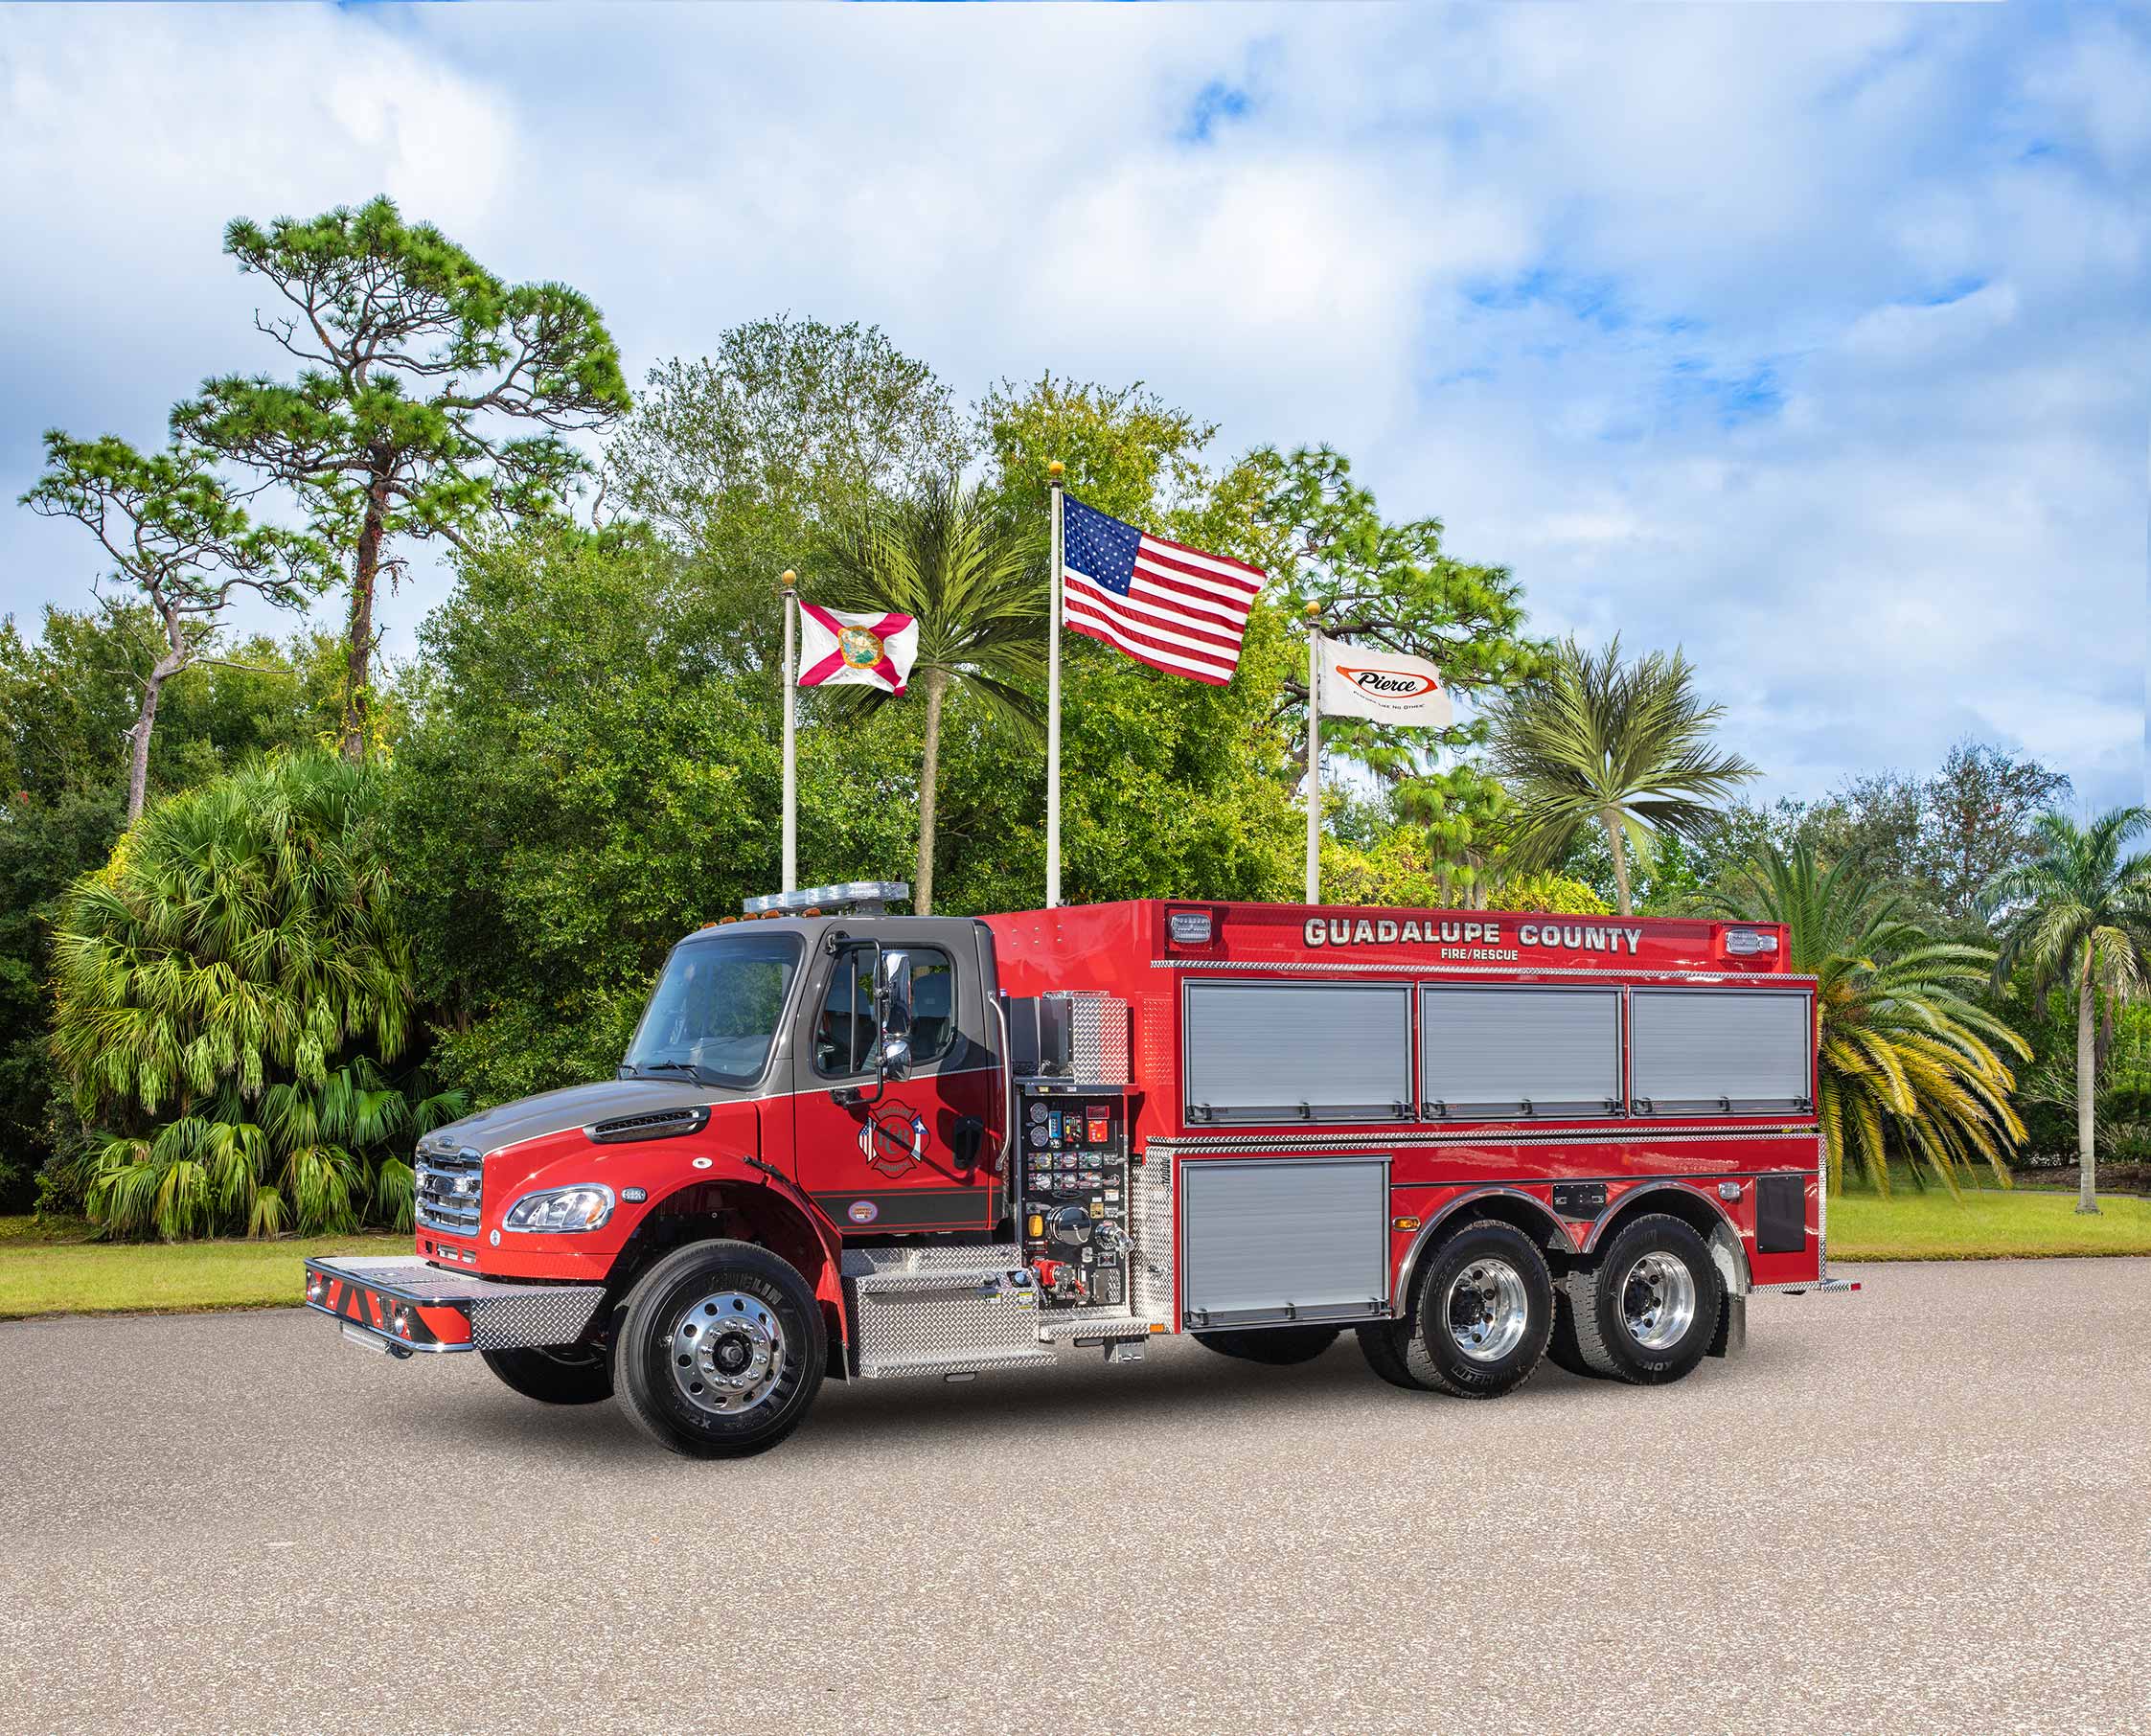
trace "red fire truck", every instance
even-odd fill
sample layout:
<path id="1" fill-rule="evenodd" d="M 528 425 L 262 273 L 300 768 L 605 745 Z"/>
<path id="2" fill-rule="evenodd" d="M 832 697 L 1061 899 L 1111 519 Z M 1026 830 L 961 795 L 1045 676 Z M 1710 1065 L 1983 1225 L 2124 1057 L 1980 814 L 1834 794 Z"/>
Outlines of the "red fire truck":
<path id="1" fill-rule="evenodd" d="M 489 1108 L 421 1141 L 413 1256 L 309 1260 L 305 1297 L 355 1341 L 397 1358 L 473 1350 L 515 1391 L 555 1405 L 618 1398 L 632 1421 L 675 1451 L 722 1457 L 767 1449 L 797 1426 L 825 1378 L 972 1377 L 1086 1352 L 1134 1361 L 1152 1336 L 1187 1333 L 1217 1353 L 1279 1365 L 1314 1358 L 1349 1329 L 1378 1376 L 1404 1388 L 1487 1399 L 1521 1385 L 1545 1355 L 1580 1375 L 1663 1383 L 1742 1347 L 1751 1292 L 1853 1289 L 1827 1279 L 1816 1098 L 1815 982 L 1790 973 L 1782 928 L 1724 922 L 1145 901 L 964 920 L 887 914 L 903 886 L 857 883 L 762 900 L 675 948 L 615 1079 Z"/>

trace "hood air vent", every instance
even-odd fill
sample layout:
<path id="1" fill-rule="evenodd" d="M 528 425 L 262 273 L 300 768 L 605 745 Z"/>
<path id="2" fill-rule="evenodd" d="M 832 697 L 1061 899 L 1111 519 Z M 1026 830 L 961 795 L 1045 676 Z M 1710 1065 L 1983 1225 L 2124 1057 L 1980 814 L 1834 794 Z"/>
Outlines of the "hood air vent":
<path id="1" fill-rule="evenodd" d="M 604 1120 L 584 1127 L 585 1135 L 594 1143 L 627 1143 L 684 1136 L 698 1132 L 706 1126 L 710 1115 L 709 1105 L 701 1105 Z"/>

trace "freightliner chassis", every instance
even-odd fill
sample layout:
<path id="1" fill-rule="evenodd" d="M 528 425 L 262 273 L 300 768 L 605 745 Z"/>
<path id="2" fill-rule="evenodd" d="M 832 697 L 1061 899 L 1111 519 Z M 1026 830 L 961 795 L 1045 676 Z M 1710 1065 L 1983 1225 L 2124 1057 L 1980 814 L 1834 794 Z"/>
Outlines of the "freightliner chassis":
<path id="1" fill-rule="evenodd" d="M 421 1141 L 413 1254 L 309 1260 L 305 1298 L 355 1342 L 399 1359 L 473 1351 L 515 1392 L 551 1405 L 617 1400 L 632 1423 L 676 1452 L 719 1458 L 766 1450 L 798 1427 L 825 1379 L 974 1378 L 1084 1355 L 1133 1362 L 1155 1336 L 1187 1333 L 1216 1353 L 1277 1365 L 1306 1361 L 1352 1333 L 1375 1376 L 1407 1389 L 1484 1400 L 1514 1390 L 1547 1358 L 1580 1376 L 1664 1383 L 1743 1347 L 1751 1294 L 1851 1289 L 1828 1278 L 1816 1098 L 1815 982 L 1789 972 L 1784 930 L 1757 924 L 1146 901 L 960 920 L 888 914 L 904 887 L 857 883 L 770 898 L 677 944 L 614 1078 L 485 1109 Z"/>

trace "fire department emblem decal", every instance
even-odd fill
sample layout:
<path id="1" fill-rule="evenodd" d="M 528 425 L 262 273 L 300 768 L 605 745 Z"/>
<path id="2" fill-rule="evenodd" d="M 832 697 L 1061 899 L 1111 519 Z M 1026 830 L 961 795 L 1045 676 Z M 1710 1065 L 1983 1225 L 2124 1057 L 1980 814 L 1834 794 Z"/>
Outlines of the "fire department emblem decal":
<path id="1" fill-rule="evenodd" d="M 922 1116 L 908 1107 L 898 1103 L 869 1113 L 858 1133 L 858 1144 L 867 1164 L 893 1179 L 906 1174 L 923 1160 L 927 1138 L 927 1126 Z"/>

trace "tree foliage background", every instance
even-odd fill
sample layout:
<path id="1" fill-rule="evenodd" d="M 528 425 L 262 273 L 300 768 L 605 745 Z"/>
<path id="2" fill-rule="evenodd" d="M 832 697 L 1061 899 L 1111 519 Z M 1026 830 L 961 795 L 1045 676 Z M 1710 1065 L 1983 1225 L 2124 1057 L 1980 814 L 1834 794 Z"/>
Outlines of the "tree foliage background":
<path id="1" fill-rule="evenodd" d="M 1152 896 L 1296 900 L 1304 839 L 1306 610 L 1330 635 L 1433 658 L 1463 703 L 1437 740 L 1340 720 L 1325 726 L 1324 890 L 1348 902 L 1607 911 L 1616 889 L 1604 835 L 1586 827 L 1562 860 L 1530 871 L 1502 842 L 1516 801 L 1488 766 L 1494 701 L 1542 679 L 1550 655 L 1499 551 L 1452 551 L 1439 517 L 1388 518 L 1345 454 L 1319 443 L 1221 453 L 1214 424 L 1150 389 L 1045 374 L 994 385 L 971 405 L 878 329 L 785 313 L 720 331 L 703 354 L 655 366 L 631 402 L 596 308 L 564 286 L 506 286 L 440 234 L 379 201 L 304 221 L 232 225 L 228 247 L 282 302 L 260 327 L 300 364 L 294 381 L 215 375 L 174 422 L 249 478 L 282 483 L 352 582 L 348 610 L 279 642 L 211 627 L 157 710 L 144 821 L 123 836 L 127 732 L 164 635 L 145 609 L 48 610 L 37 630 L 0 625 L 0 1204 L 94 1205 L 116 1231 L 172 1234 L 397 1218 L 406 1207 L 408 1143 L 428 1117 L 610 1072 L 665 953 L 685 933 L 779 883 L 780 572 L 796 569 L 805 599 L 835 585 L 849 527 L 960 480 L 1003 534 L 1043 541 L 1050 459 L 1077 498 L 1153 532 L 1255 562 L 1271 574 L 1228 687 L 1177 681 L 1075 635 L 1064 649 L 1064 893 L 1072 902 Z M 2065 776 L 1996 747 L 1966 742 L 1934 772 L 1877 771 L 1814 801 L 1734 806 L 1633 866 L 1637 910 L 1693 915 L 1723 902 L 1770 853 L 1861 865 L 1845 932 L 1886 936 L 1866 982 L 1925 946 L 1982 944 L 1981 887 L 2035 852 L 2034 816 L 2070 796 Z M 992 704 L 953 683 L 942 714 L 934 906 L 951 915 L 1035 905 L 1043 887 L 1043 756 L 1019 716 L 1043 711 L 1043 674 L 1027 669 Z M 914 877 L 923 707 L 799 695 L 801 879 Z M 453 583 L 428 613 L 408 668 L 373 666 L 369 598 L 406 536 L 447 544 Z M 314 925 L 329 960 L 367 959 L 367 1014 L 329 979 L 281 981 L 283 1037 L 248 1049 L 231 1008 L 271 992 L 231 964 Z M 2019 982 L 1989 997 L 2031 1052 L 2023 1102 L 2032 1143 L 2068 1121 L 2058 1010 Z M 2102 1005 L 2099 1092 L 2121 1125 L 2151 1129 L 2151 1047 L 2139 1008 Z M 410 378 L 354 359 L 399 330 L 430 357 Z M 563 435 L 608 427 L 603 451 Z"/>

